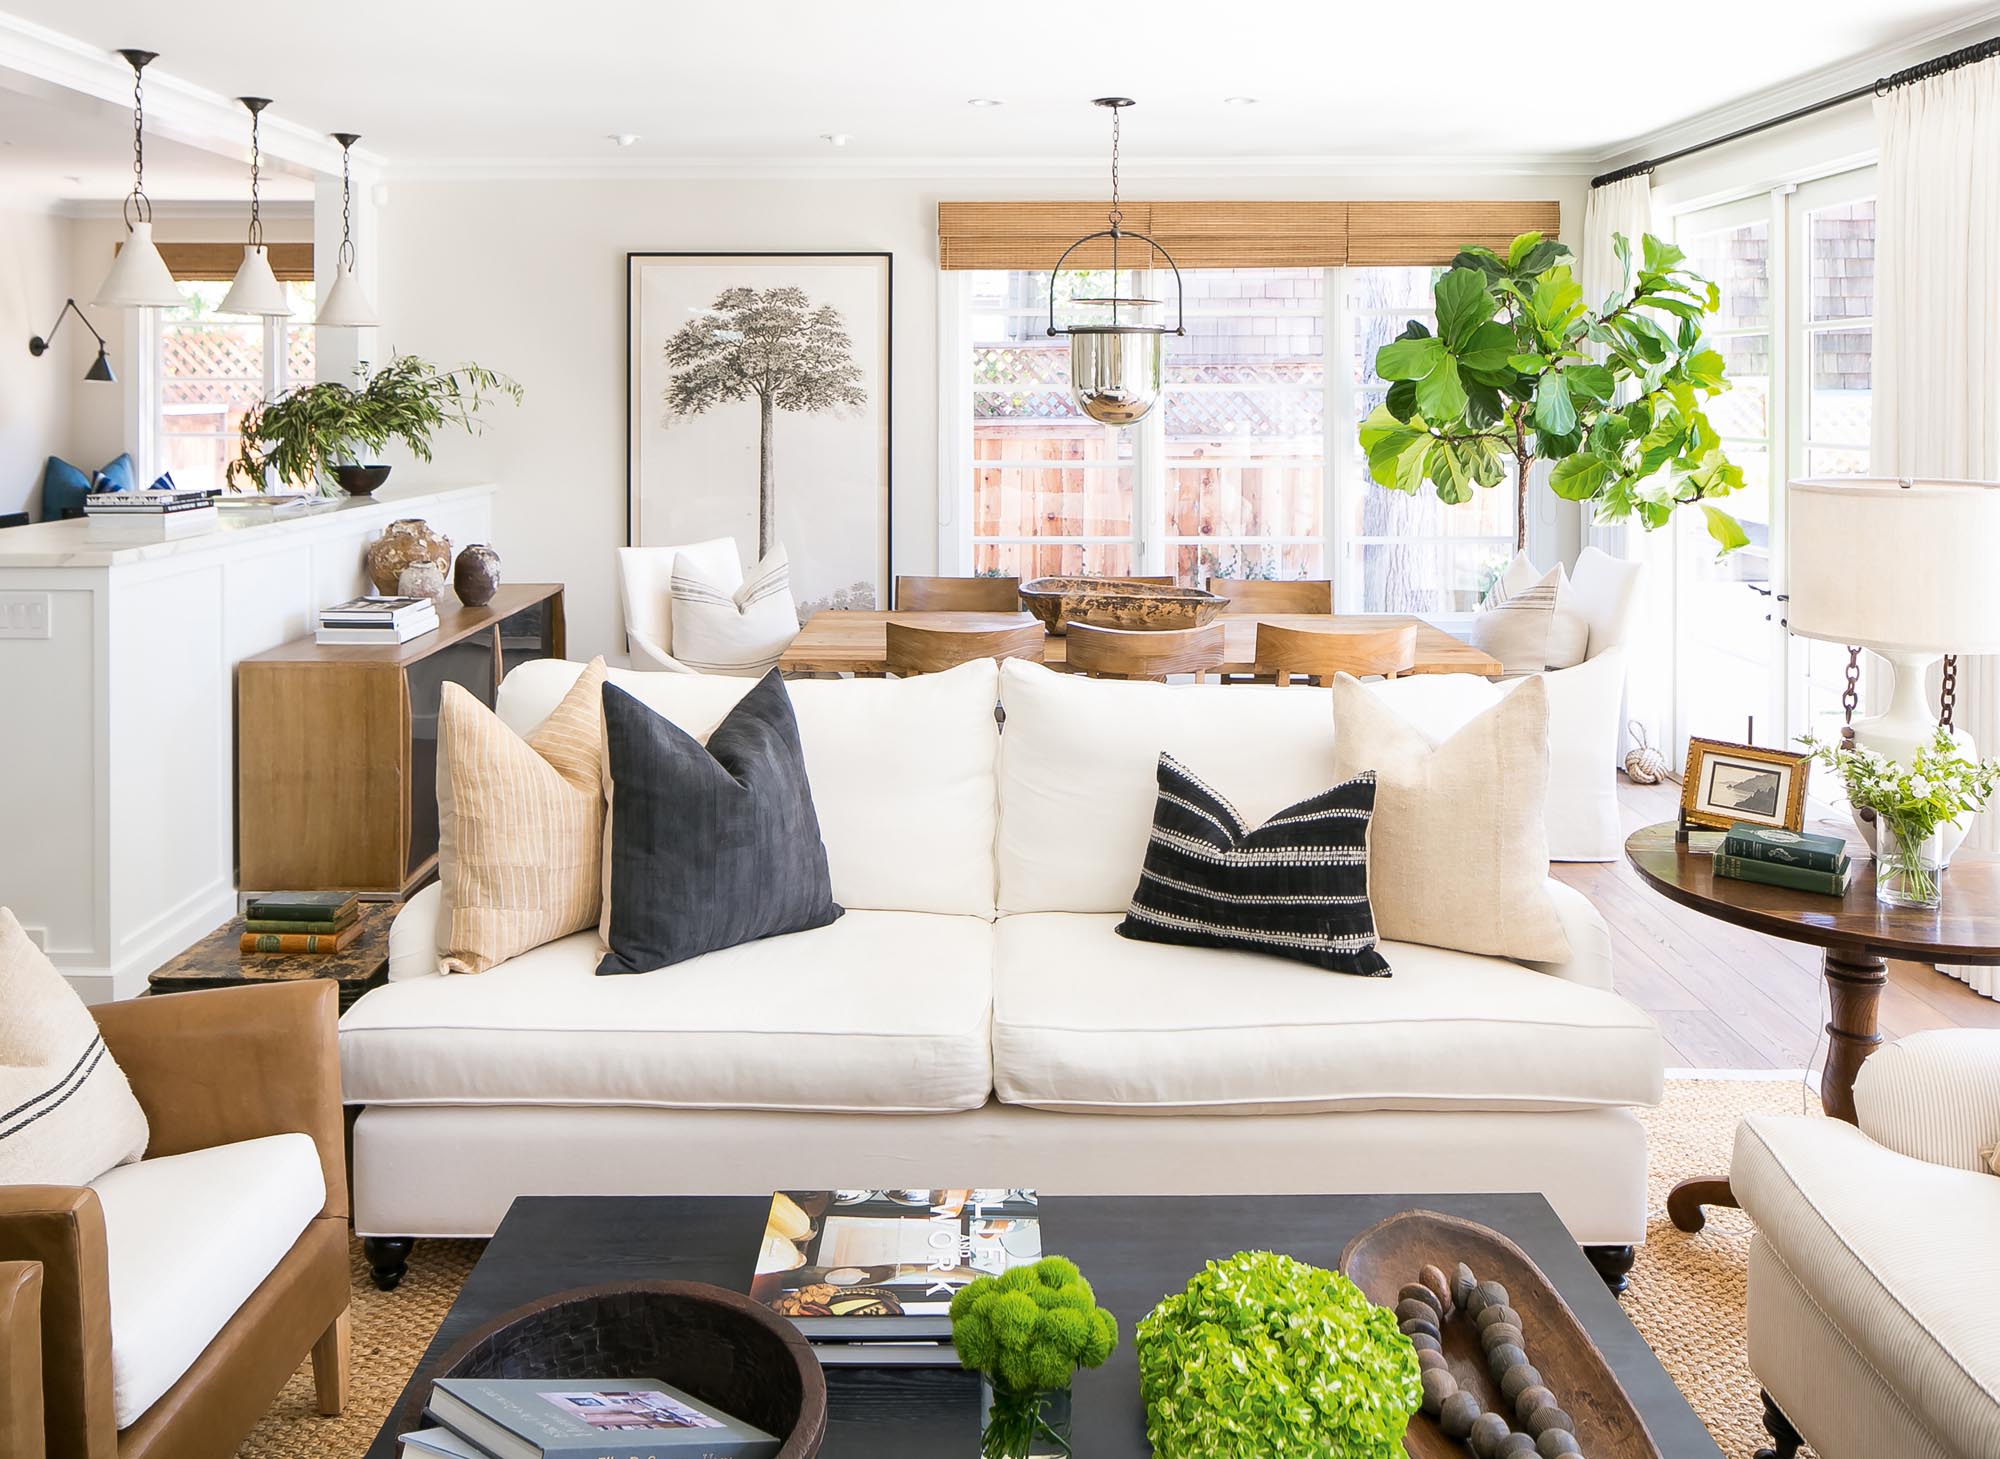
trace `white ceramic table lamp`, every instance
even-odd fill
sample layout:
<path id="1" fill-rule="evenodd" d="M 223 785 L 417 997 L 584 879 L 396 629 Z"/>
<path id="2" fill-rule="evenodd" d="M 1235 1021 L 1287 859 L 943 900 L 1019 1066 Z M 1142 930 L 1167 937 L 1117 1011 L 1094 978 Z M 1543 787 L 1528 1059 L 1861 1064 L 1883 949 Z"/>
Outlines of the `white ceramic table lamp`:
<path id="1" fill-rule="evenodd" d="M 1891 700 L 1883 714 L 1854 722 L 1855 743 L 1903 763 L 1936 732 L 1940 716 L 1928 693 L 1929 670 L 1943 654 L 1988 654 L 2000 650 L 2000 482 L 1858 478 L 1796 479 L 1787 497 L 1788 630 L 1804 637 L 1868 648 L 1888 661 L 1895 675 Z M 1962 730 L 1953 733 L 1969 756 L 1974 748 Z"/>

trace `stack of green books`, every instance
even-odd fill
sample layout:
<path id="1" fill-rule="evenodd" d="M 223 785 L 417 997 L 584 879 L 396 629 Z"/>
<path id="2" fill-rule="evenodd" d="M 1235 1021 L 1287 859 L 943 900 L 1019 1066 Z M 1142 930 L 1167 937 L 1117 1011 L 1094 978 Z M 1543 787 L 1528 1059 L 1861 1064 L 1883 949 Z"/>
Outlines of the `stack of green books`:
<path id="1" fill-rule="evenodd" d="M 1851 866 L 1844 841 L 1836 836 L 1806 833 L 1739 822 L 1732 825 L 1714 858 L 1715 875 L 1832 896 L 1845 896 L 1851 877 Z"/>
<path id="2" fill-rule="evenodd" d="M 277 892 L 247 898 L 243 932 L 239 944 L 242 953 L 305 954 L 329 954 L 346 949 L 360 934 L 358 895 L 346 892 Z"/>

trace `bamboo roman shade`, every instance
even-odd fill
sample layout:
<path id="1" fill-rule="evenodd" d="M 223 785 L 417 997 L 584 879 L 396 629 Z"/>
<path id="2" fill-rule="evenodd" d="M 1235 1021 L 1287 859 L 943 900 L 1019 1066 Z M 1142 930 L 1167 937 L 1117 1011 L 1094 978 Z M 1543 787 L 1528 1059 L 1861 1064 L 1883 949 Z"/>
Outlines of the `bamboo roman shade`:
<path id="1" fill-rule="evenodd" d="M 244 243 L 237 241 L 222 243 L 192 242 L 166 242 L 158 244 L 158 250 L 176 281 L 227 281 L 233 279 L 243 260 Z M 268 259 L 275 277 L 281 282 L 310 281 L 313 277 L 313 244 L 304 242 L 274 242 L 266 245 Z"/>
<path id="2" fill-rule="evenodd" d="M 1351 265 L 1442 265 L 1467 243 L 1503 249 L 1520 232 L 1558 233 L 1561 212 L 1556 201 L 1424 201 L 1398 202 L 1334 201 L 1219 201 L 1123 202 L 1124 228 L 1154 237 L 1183 268 L 1328 267 Z M 1051 269 L 1068 246 L 1084 235 L 1107 227 L 1103 201 L 1025 202 L 943 202 L 938 207 L 941 269 Z M 1109 240 L 1100 240 L 1072 255 L 1071 267 L 1106 267 L 1110 258 Z"/>

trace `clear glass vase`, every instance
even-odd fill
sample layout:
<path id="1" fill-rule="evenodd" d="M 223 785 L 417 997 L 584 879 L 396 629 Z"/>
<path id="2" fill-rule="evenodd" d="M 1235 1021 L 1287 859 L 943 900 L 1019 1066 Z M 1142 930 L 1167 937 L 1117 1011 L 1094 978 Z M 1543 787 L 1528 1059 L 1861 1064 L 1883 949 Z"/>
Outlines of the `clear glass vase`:
<path id="1" fill-rule="evenodd" d="M 1935 908 L 1941 904 L 1942 827 L 1920 832 L 1878 813 L 1875 830 L 1876 898 L 1882 905 L 1915 908 Z"/>
<path id="2" fill-rule="evenodd" d="M 1071 1390 L 1014 1391 L 995 1387 L 990 1379 L 981 1378 L 981 1459 L 1071 1459 Z"/>

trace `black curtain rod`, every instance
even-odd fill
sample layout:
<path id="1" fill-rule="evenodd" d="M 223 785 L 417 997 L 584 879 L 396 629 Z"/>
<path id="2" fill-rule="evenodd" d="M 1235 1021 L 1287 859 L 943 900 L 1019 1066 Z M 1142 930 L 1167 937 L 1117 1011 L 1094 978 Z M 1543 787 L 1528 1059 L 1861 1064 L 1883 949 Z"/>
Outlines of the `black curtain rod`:
<path id="1" fill-rule="evenodd" d="M 1931 78 L 2000 55 L 2000 36 L 1920 63 L 1868 84 L 1722 135 L 1646 160 L 1629 164 L 1591 179 L 1593 188 L 1652 172 L 1659 166 L 1787 124 L 1865 97 L 1880 96 L 1906 85 Z"/>

